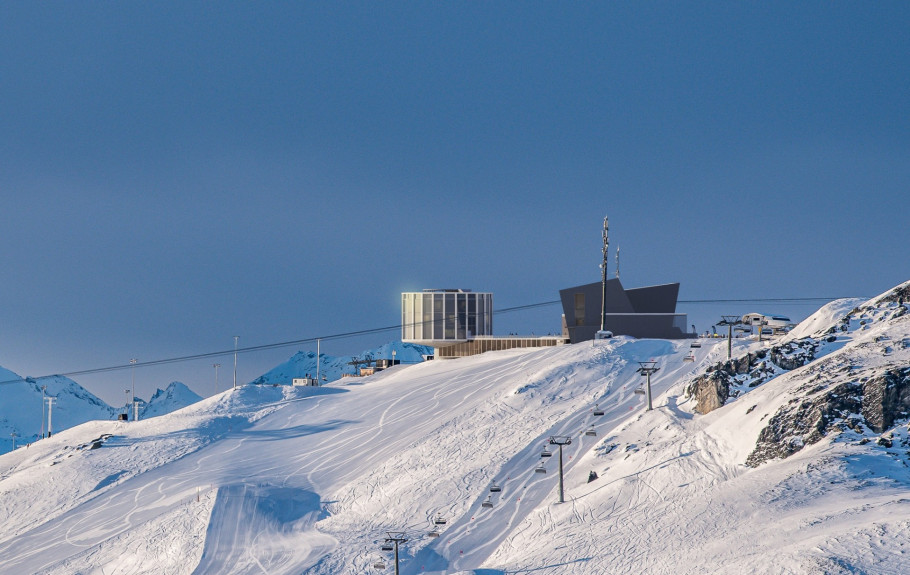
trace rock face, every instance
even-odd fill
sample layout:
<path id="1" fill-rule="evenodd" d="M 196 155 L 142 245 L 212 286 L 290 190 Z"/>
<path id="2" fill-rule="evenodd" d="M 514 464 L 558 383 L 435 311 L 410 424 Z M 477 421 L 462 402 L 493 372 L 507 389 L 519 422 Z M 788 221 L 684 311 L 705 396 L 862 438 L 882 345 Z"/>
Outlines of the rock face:
<path id="1" fill-rule="evenodd" d="M 805 446 L 816 443 L 831 432 L 842 432 L 849 428 L 861 433 L 867 428 L 876 433 L 881 433 L 892 426 L 896 420 L 907 418 L 910 413 L 910 368 L 899 369 L 889 369 L 883 372 L 865 374 L 861 373 L 853 374 L 850 381 L 846 381 L 829 388 L 820 385 L 808 391 L 805 396 L 795 398 L 779 410 L 760 433 L 756 447 L 747 459 L 746 464 L 754 467 L 771 459 L 788 457 Z"/>
<path id="2" fill-rule="evenodd" d="M 910 411 L 910 368 L 902 370 L 889 370 L 870 379 L 863 384 L 862 389 L 863 397 L 861 413 L 868 427 L 879 434 L 886 429 L 891 427 L 896 419 L 905 419 Z"/>
<path id="3" fill-rule="evenodd" d="M 785 371 L 789 371 L 804 366 L 813 360 L 821 342 L 812 338 L 806 338 L 776 346 L 717 364 L 689 384 L 685 392 L 687 397 L 695 397 L 696 401 L 695 411 L 700 414 L 706 414 L 722 406 L 731 398 L 737 397 L 749 389 L 758 386 Z"/>

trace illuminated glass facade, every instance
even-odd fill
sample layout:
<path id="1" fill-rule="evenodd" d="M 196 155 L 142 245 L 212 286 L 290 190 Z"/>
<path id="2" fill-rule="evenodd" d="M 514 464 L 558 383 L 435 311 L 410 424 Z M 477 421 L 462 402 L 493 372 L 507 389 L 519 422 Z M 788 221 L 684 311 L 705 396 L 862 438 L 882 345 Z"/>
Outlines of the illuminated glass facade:
<path id="1" fill-rule="evenodd" d="M 438 347 L 472 340 L 476 336 L 492 335 L 492 293 L 476 293 L 469 290 L 451 289 L 431 289 L 420 292 L 410 292 L 402 293 L 402 341 Z"/>

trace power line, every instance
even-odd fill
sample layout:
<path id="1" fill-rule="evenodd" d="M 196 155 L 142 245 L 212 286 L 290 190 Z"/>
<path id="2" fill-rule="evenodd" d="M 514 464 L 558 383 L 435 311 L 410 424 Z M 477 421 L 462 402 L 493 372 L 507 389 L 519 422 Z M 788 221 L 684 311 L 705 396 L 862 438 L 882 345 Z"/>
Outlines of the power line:
<path id="1" fill-rule="evenodd" d="M 320 336 L 241 348 L 196 354 L 139 362 L 122 364 L 97 368 L 65 372 L 36 377 L 28 377 L 29 380 L 37 380 L 60 376 L 67 377 L 104 373 L 123 370 L 135 367 L 140 368 L 213 358 L 229 356 L 236 353 L 249 353 L 313 343 L 318 340 L 329 341 L 400 330 L 403 324 L 346 332 L 324 336 Z M 794 303 L 825 302 L 844 298 L 755 298 L 751 299 L 723 299 L 679 300 L 679 304 L 708 303 L 758 303 L 771 302 L 782 303 L 787 302 Z M 494 314 L 503 314 L 560 304 L 562 300 L 551 300 L 543 302 L 510 307 L 494 311 Z M 0 381 L 0 385 L 16 383 L 24 380 L 12 380 Z"/>

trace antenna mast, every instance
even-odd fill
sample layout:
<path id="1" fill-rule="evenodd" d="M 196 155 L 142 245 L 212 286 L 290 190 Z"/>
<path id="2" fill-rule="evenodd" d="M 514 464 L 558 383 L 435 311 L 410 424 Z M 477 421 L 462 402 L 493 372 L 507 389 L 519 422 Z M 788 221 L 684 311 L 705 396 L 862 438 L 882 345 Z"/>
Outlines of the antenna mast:
<path id="1" fill-rule="evenodd" d="M 617 244 L 616 256 L 615 261 L 616 265 L 615 276 L 618 280 L 620 277 L 620 273 L 619 264 L 620 260 L 619 255 L 619 247 Z"/>
<path id="2" fill-rule="evenodd" d="M 601 322 L 600 330 L 604 332 L 605 328 L 606 305 L 607 293 L 607 269 L 609 248 L 608 233 L 608 217 L 605 216 L 602 236 L 603 238 L 603 259 L 601 267 L 602 269 L 602 299 Z"/>

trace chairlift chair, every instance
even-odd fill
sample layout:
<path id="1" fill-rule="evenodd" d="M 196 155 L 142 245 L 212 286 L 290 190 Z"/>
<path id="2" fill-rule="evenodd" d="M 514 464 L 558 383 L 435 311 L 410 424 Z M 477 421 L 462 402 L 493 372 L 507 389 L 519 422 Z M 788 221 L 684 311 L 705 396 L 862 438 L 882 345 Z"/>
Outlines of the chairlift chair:
<path id="1" fill-rule="evenodd" d="M 547 473 L 546 469 L 542 461 L 535 469 L 535 473 Z"/>
<path id="2" fill-rule="evenodd" d="M 492 496 L 488 495 L 487 499 L 482 502 L 481 506 L 484 508 L 492 508 L 493 504 L 491 498 Z"/>
<path id="3" fill-rule="evenodd" d="M 372 565 L 375 569 L 379 569 L 383 570 L 387 567 L 386 566 L 383 561 L 378 561 Z"/>
<path id="4" fill-rule="evenodd" d="M 603 416 L 605 413 L 603 409 L 599 408 L 597 404 L 595 404 L 595 406 L 593 410 L 593 415 L 596 416 Z"/>
<path id="5" fill-rule="evenodd" d="M 493 483 L 490 488 L 490 492 L 493 493 L 498 493 L 502 491 L 502 487 L 499 485 L 495 483 Z"/>
<path id="6" fill-rule="evenodd" d="M 390 551 L 394 551 L 394 546 L 389 543 L 385 543 L 381 545 L 380 549 L 387 552 Z"/>
<path id="7" fill-rule="evenodd" d="M 639 387 L 634 390 L 634 394 L 639 395 L 645 395 L 646 393 L 645 389 L 643 387 Z"/>
<path id="8" fill-rule="evenodd" d="M 595 428 L 592 426 L 585 431 L 585 435 L 588 436 L 596 436 L 597 434 Z"/>
<path id="9" fill-rule="evenodd" d="M 552 456 L 552 452 L 550 452 L 545 446 L 544 448 L 540 455 L 543 458 L 547 458 Z"/>
<path id="10" fill-rule="evenodd" d="M 690 348 L 699 348 L 701 347 L 701 343 L 697 341 L 693 341 L 690 346 Z"/>
<path id="11" fill-rule="evenodd" d="M 433 530 L 428 533 L 428 536 L 432 538 L 437 538 L 440 536 L 440 532 L 436 529 L 434 528 Z"/>
<path id="12" fill-rule="evenodd" d="M 686 356 L 684 357 L 683 361 L 686 362 L 694 362 L 696 358 L 692 352 L 691 352 Z"/>
<path id="13" fill-rule="evenodd" d="M 448 521 L 440 514 L 435 518 L 434 523 L 437 525 L 445 525 Z"/>

